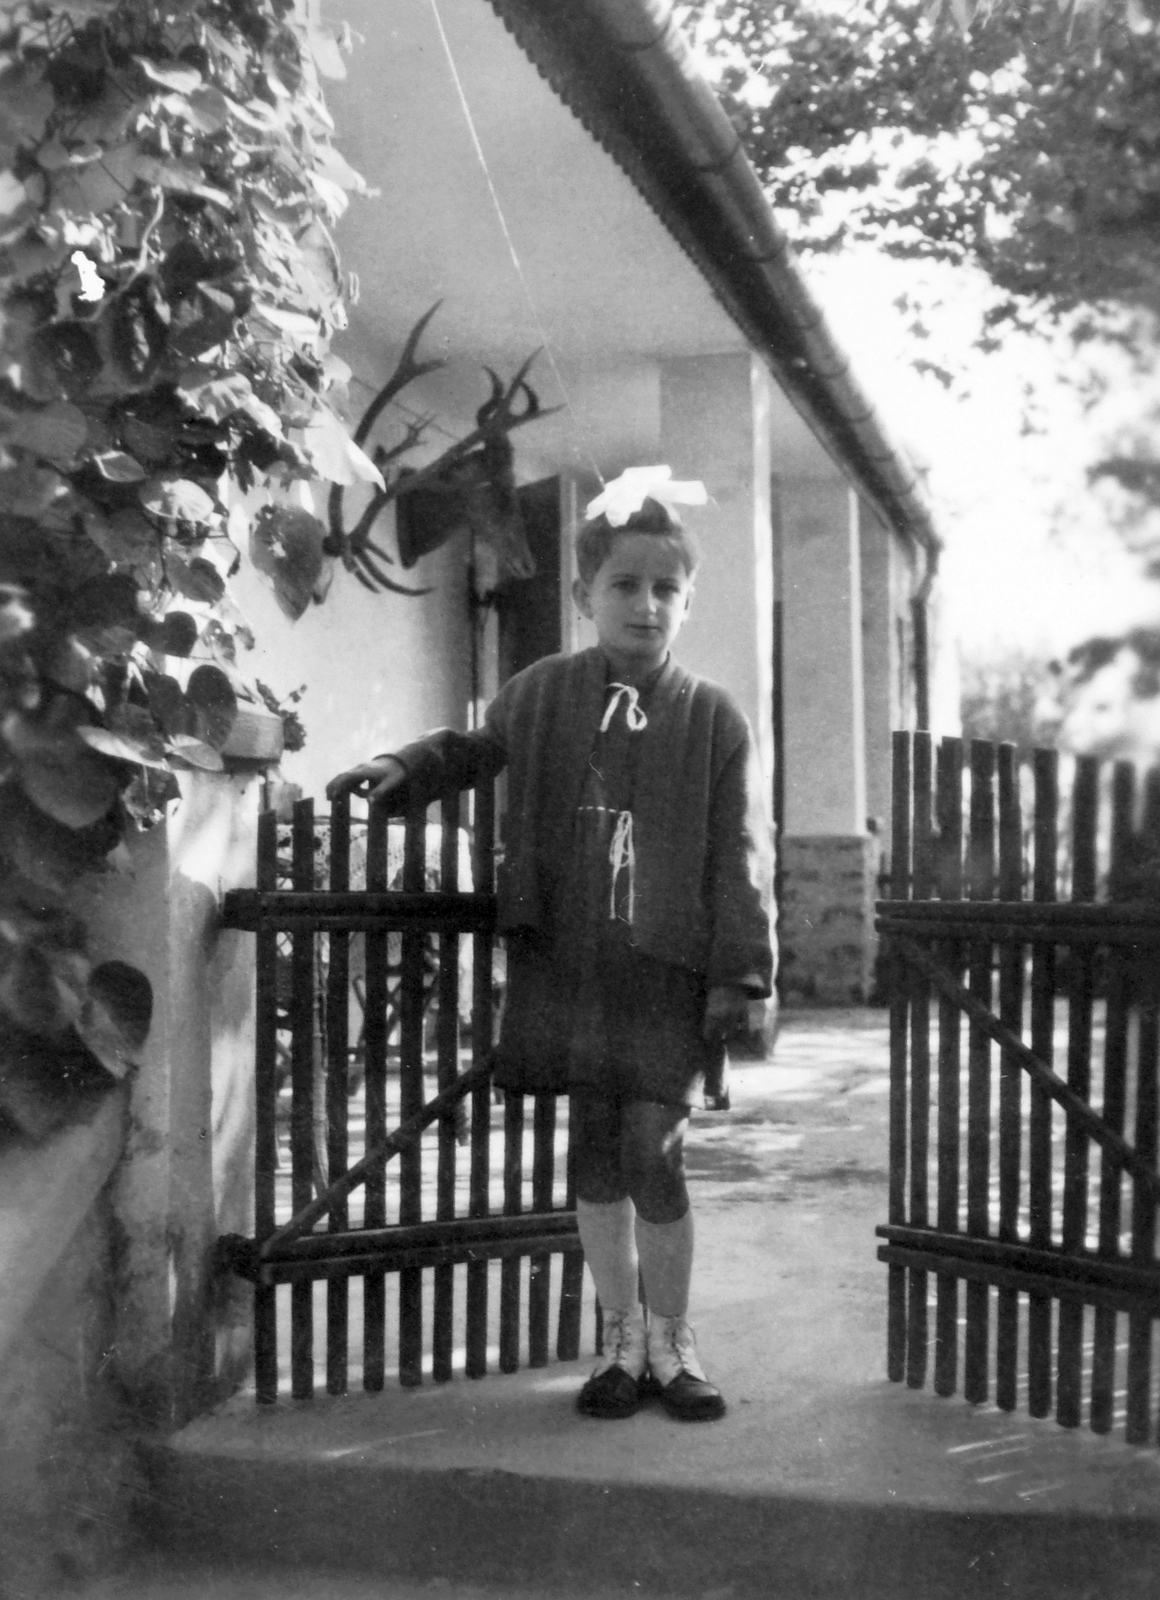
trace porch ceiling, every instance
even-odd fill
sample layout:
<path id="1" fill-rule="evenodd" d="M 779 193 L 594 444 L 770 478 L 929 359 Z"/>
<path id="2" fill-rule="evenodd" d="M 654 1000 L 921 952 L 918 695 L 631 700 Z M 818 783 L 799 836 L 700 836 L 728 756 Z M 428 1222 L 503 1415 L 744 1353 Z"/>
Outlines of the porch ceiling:
<path id="1" fill-rule="evenodd" d="M 659 358 L 745 349 L 744 337 L 686 255 L 617 165 L 557 98 L 484 0 L 442 0 L 439 12 L 522 273 L 515 269 L 428 0 L 343 0 L 357 42 L 346 81 L 328 85 L 341 150 L 381 196 L 354 200 L 337 233 L 345 269 L 358 275 L 361 295 L 343 351 L 368 378 L 390 364 L 409 327 L 434 300 L 444 300 L 426 344 L 455 363 L 438 399 L 454 413 L 481 397 L 478 363 L 486 361 L 509 371 L 546 340 L 580 414 L 536 426 L 536 451 L 564 459 L 591 452 L 603 467 L 648 445 L 622 435 L 630 419 L 600 405 L 581 396 L 602 368 L 633 368 Z M 561 400 L 546 357 L 536 362 L 537 386 L 546 404 Z"/>

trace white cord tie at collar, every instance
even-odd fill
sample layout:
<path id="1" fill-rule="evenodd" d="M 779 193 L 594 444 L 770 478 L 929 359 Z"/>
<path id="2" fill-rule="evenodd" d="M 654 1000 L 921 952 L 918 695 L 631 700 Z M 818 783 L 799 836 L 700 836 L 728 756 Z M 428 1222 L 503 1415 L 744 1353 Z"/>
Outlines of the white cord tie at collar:
<path id="1" fill-rule="evenodd" d="M 609 701 L 600 725 L 600 733 L 606 732 L 610 725 L 616 710 L 623 700 L 625 704 L 625 720 L 630 731 L 639 731 L 647 726 L 647 716 L 639 704 L 639 691 L 633 686 L 613 681 L 608 687 L 615 691 Z"/>
<path id="2" fill-rule="evenodd" d="M 615 920 L 617 916 L 616 898 L 618 881 L 622 872 L 628 870 L 627 923 L 632 924 L 634 917 L 635 881 L 635 855 L 633 837 L 633 817 L 631 811 L 620 811 L 617 816 L 610 848 L 611 875 L 609 919 Z"/>

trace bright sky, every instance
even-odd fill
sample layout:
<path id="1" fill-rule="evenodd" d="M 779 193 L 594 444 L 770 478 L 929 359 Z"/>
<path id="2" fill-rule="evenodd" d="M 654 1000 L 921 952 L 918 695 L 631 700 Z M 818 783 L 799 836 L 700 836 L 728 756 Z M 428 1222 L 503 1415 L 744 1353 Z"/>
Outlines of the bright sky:
<path id="1" fill-rule="evenodd" d="M 894 432 L 926 466 L 940 530 L 946 542 L 942 577 L 966 654 L 989 654 L 1009 646 L 1055 654 L 1093 633 L 1116 631 L 1136 621 L 1160 622 L 1160 586 L 1141 581 L 1139 567 L 1112 526 L 1105 501 L 1087 484 L 1086 467 L 1103 453 L 1100 436 L 1114 434 L 1116 424 L 1139 417 L 1144 398 L 1111 356 L 1111 391 L 1092 415 L 1087 417 L 1075 389 L 1059 382 L 1059 374 L 1072 360 L 1067 343 L 1013 335 L 999 353 L 973 352 L 982 294 L 968 272 L 894 261 L 868 249 L 836 257 L 810 257 L 803 264 L 808 280 L 869 394 Z M 927 318 L 932 338 L 922 342 L 910 334 L 894 300 L 917 282 L 936 287 L 944 305 Z M 964 399 L 913 368 L 912 359 L 923 354 L 935 362 L 949 356 L 968 363 L 969 393 Z M 1030 379 L 1047 425 L 1044 433 L 1023 435 L 1024 385 Z"/>

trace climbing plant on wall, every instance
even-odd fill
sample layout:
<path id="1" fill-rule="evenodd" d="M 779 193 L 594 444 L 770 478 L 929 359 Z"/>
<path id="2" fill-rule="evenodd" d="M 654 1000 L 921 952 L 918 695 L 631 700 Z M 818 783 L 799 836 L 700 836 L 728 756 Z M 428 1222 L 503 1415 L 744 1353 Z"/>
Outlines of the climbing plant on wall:
<path id="1" fill-rule="evenodd" d="M 218 769 L 245 688 L 236 659 L 249 634 L 227 588 L 245 548 L 292 617 L 325 593 L 332 564 L 324 527 L 297 492 L 303 480 L 382 486 L 382 476 L 343 423 L 343 366 L 327 348 L 344 319 L 339 265 L 328 229 L 363 183 L 335 148 L 319 77 L 342 74 L 341 33 L 311 25 L 289 0 L 25 0 L 0 12 L 0 1107 L 20 1121 L 11 1085 L 32 1070 L 124 1073 L 148 1028 L 151 995 L 145 976 L 114 962 L 94 968 L 71 900 L 79 874 L 104 866 L 130 829 L 154 823 L 177 793 L 180 768 Z"/>

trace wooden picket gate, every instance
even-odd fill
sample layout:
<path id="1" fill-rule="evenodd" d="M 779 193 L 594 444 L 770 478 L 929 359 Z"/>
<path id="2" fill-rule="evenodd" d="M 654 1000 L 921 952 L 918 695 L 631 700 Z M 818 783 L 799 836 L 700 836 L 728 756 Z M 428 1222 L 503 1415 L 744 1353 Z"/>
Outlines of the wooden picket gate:
<path id="1" fill-rule="evenodd" d="M 344 1393 L 361 1343 L 362 1387 L 380 1391 L 393 1357 L 403 1385 L 450 1379 L 460 1358 L 469 1377 L 488 1371 L 490 1337 L 497 1332 L 499 1370 L 547 1364 L 554 1304 L 559 1359 L 579 1356 L 583 1262 L 576 1227 L 573 1184 L 555 1097 L 505 1095 L 501 1110 L 492 1090 L 495 807 L 489 784 L 393 820 L 375 806 L 365 824 L 352 823 L 348 797 L 316 820 L 312 801 L 298 802 L 287 830 L 270 811 L 260 817 L 257 886 L 225 896 L 224 923 L 257 934 L 255 1237 L 219 1240 L 220 1264 L 253 1280 L 256 1399 L 272 1403 L 279 1392 L 279 1296 L 289 1296 L 290 1391 L 298 1399 L 315 1393 L 315 1324 L 324 1323 L 326 1391 Z M 490 1316 L 491 1262 L 499 1261 L 498 1320 Z M 471 972 L 465 972 L 460 942 L 470 939 Z M 424 1078 L 433 1071 L 437 1093 L 427 1100 Z M 352 1298 L 361 1299 L 361 1327 L 352 1320 Z M 563 1257 L 555 1284 L 551 1256 Z"/>
<path id="2" fill-rule="evenodd" d="M 965 768 L 962 740 L 895 735 L 891 897 L 877 907 L 891 979 L 890 1193 L 879 1258 L 889 1265 L 888 1368 L 890 1378 L 923 1388 L 933 1341 L 933 1388 L 944 1396 L 962 1388 L 965 1399 L 1057 1418 L 1066 1427 L 1081 1424 L 1086 1399 L 1090 1428 L 1106 1434 L 1122 1419 L 1129 1443 L 1155 1442 L 1157 1413 L 1155 1329 L 1160 1313 L 1160 1268 L 1156 1256 L 1160 970 L 1160 771 L 1139 782 L 1133 766 L 1077 760 L 1070 795 L 1070 827 L 1063 827 L 1057 753 L 1036 750 L 1029 770 L 1021 769 L 1014 746 L 971 742 Z"/>

